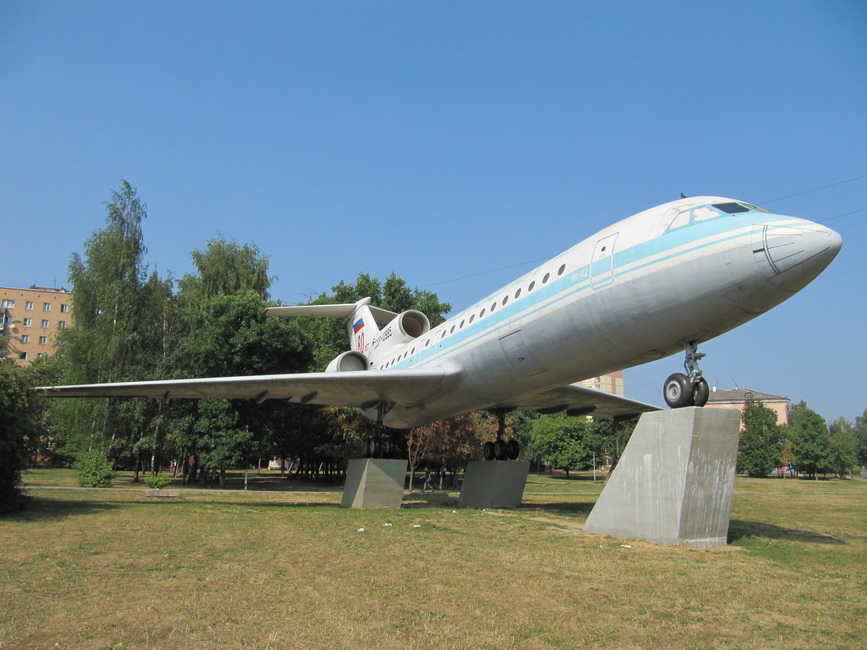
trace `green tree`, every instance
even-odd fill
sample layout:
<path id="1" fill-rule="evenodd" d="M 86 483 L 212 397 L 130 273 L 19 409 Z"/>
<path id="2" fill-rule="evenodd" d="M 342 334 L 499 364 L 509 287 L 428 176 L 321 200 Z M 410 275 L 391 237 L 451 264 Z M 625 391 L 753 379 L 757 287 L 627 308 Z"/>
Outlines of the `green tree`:
<path id="1" fill-rule="evenodd" d="M 171 282 L 160 279 L 156 272 L 149 273 L 144 261 L 146 250 L 143 242 L 142 221 L 148 216 L 146 207 L 130 184 L 122 180 L 120 191 L 112 192 L 112 200 L 106 204 L 106 224 L 85 242 L 84 256 L 73 254 L 69 268 L 73 291 L 73 326 L 60 332 L 58 357 L 64 381 L 68 383 L 98 383 L 156 378 L 164 354 L 166 302 L 171 297 Z M 59 400 L 52 404 L 52 418 L 57 423 L 58 443 L 75 453 L 82 450 L 101 449 L 114 456 L 130 452 L 146 434 L 156 406 L 152 404 L 127 400 L 105 399 L 84 399 L 80 400 Z"/>
<path id="2" fill-rule="evenodd" d="M 245 376 L 302 372 L 309 366 L 311 357 L 307 341 L 302 335 L 297 322 L 292 319 L 268 318 L 263 313 L 267 304 L 254 290 L 232 295 L 221 295 L 198 302 L 184 303 L 185 314 L 180 319 L 186 325 L 176 336 L 171 365 L 173 375 L 180 377 Z M 269 401 L 259 404 L 251 400 L 221 400 L 219 406 L 179 401 L 171 406 L 169 416 L 172 420 L 168 437 L 177 455 L 198 457 L 203 469 L 224 469 L 230 465 L 217 465 L 213 463 L 226 463 L 233 458 L 248 458 L 254 450 L 264 451 L 269 444 L 278 444 L 281 434 L 298 420 L 302 407 L 292 404 Z M 236 442 L 239 446 L 235 453 L 228 448 Z M 226 431 L 218 435 L 218 426 L 227 426 Z"/>
<path id="3" fill-rule="evenodd" d="M 531 434 L 532 442 L 527 452 L 530 456 L 539 458 L 543 463 L 552 467 L 565 470 L 568 479 L 570 470 L 580 470 L 588 468 L 592 462 L 592 451 L 584 441 L 590 431 L 590 423 L 586 417 L 569 417 L 562 413 L 550 415 L 542 415 L 535 421 Z"/>
<path id="4" fill-rule="evenodd" d="M 228 241 L 220 237 L 209 240 L 204 250 L 194 250 L 191 254 L 198 273 L 185 275 L 179 282 L 180 289 L 185 299 L 203 300 L 220 296 L 239 294 L 253 291 L 263 300 L 269 299 L 269 290 L 275 276 L 269 276 L 269 258 L 263 255 L 256 245 L 248 243 L 240 245 L 234 240 Z"/>
<path id="5" fill-rule="evenodd" d="M 856 420 L 853 433 L 854 433 L 858 441 L 858 461 L 861 466 L 867 466 L 867 410 L 866 408 L 862 415 L 856 418 Z"/>
<path id="6" fill-rule="evenodd" d="M 612 419 L 597 418 L 592 420 L 584 439 L 585 445 L 596 455 L 597 463 L 603 463 L 605 458 L 611 458 L 613 467 L 617 462 L 632 434 L 638 421 L 633 420 L 619 422 Z"/>
<path id="7" fill-rule="evenodd" d="M 752 477 L 767 477 L 774 468 L 780 464 L 782 456 L 784 436 L 778 425 L 776 413 L 758 401 L 749 398 L 744 407 L 742 416 L 743 428 L 740 434 L 737 461 L 737 471 L 748 474 Z"/>
<path id="8" fill-rule="evenodd" d="M 25 369 L 16 366 L 13 361 L 5 357 L 0 349 L 0 514 L 16 512 L 26 507 L 27 502 L 21 482 L 21 473 L 25 466 L 27 459 L 28 440 L 33 440 L 39 437 L 42 424 L 43 400 L 31 390 L 34 384 L 32 374 Z M 0 347 L 5 348 L 6 341 L 0 336 Z"/>
<path id="9" fill-rule="evenodd" d="M 847 476 L 851 477 L 852 471 L 859 467 L 858 456 L 859 442 L 852 423 L 845 418 L 839 418 L 832 423 L 829 430 L 830 438 L 830 451 L 832 467 L 839 478 L 843 478 Z"/>
<path id="10" fill-rule="evenodd" d="M 830 471 L 832 467 L 829 431 L 824 419 L 819 415 L 807 407 L 806 403 L 802 401 L 791 407 L 789 413 L 790 423 L 786 433 L 792 444 L 798 471 L 818 480 L 818 474 Z"/>

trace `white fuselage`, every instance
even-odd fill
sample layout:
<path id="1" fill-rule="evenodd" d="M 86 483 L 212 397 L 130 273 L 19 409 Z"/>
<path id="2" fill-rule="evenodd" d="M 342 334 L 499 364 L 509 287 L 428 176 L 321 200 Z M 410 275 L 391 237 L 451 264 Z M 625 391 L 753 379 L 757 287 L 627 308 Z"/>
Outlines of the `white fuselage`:
<path id="1" fill-rule="evenodd" d="M 395 405 L 384 418 L 385 425 L 399 427 L 482 408 L 510 407 L 509 398 L 535 390 L 551 388 L 658 359 L 683 350 L 685 343 L 700 343 L 713 338 L 765 312 L 800 290 L 823 270 L 842 246 L 838 233 L 810 221 L 767 213 L 743 203 L 719 197 L 700 197 L 680 200 L 645 211 L 604 229 L 408 343 L 366 351 L 373 369 L 444 367 L 461 370 L 461 384 L 418 406 Z"/>

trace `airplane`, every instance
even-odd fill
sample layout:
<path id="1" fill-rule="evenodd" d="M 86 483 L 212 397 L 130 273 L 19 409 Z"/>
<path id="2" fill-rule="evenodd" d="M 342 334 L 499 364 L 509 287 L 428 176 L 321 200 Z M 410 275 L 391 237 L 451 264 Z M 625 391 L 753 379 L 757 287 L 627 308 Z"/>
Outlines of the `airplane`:
<path id="1" fill-rule="evenodd" d="M 712 195 L 679 199 L 644 211 L 605 228 L 432 328 L 426 315 L 414 309 L 398 314 L 372 306 L 368 297 L 352 304 L 268 307 L 266 314 L 277 317 L 330 317 L 345 319 L 351 348 L 332 360 L 324 372 L 312 373 L 43 387 L 36 389 L 51 397 L 85 396 L 175 398 L 242 398 L 354 407 L 380 427 L 407 428 L 477 410 L 488 410 L 498 415 L 497 441 L 484 444 L 486 460 L 517 458 L 518 443 L 503 440 L 505 414 L 514 408 L 619 419 L 635 418 L 658 407 L 572 383 L 685 351 L 684 372 L 671 374 L 663 384 L 663 397 L 670 408 L 705 405 L 710 391 L 700 369 L 698 346 L 764 313 L 801 290 L 828 266 L 842 247 L 842 238 L 834 230 L 804 219 L 772 213 L 740 200 Z M 367 456 L 380 452 L 378 437 L 366 443 Z"/>

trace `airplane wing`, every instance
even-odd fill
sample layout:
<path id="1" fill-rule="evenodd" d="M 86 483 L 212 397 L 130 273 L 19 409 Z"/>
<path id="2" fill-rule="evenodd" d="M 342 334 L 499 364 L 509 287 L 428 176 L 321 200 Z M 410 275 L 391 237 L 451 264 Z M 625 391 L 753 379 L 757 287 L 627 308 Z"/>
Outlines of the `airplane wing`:
<path id="1" fill-rule="evenodd" d="M 454 387 L 461 375 L 459 371 L 432 368 L 411 370 L 325 372 L 313 373 L 171 380 L 40 387 L 35 389 L 47 397 L 146 397 L 162 399 L 166 401 L 177 398 L 249 398 L 261 402 L 267 399 L 281 399 L 298 403 L 369 408 L 380 402 L 395 403 L 408 406 L 427 402 L 438 397 Z"/>
<path id="2" fill-rule="evenodd" d="M 602 418 L 631 419 L 643 413 L 661 410 L 658 407 L 594 389 L 578 384 L 571 384 L 566 386 L 545 390 L 534 391 L 521 395 L 510 401 L 508 406 L 524 409 L 535 410 L 545 413 L 566 412 L 571 415 L 591 415 Z"/>

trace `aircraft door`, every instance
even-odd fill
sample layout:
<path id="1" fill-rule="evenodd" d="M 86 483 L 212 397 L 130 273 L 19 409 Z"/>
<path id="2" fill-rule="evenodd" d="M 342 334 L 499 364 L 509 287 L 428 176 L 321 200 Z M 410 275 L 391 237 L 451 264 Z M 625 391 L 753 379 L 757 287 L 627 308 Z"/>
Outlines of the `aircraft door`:
<path id="1" fill-rule="evenodd" d="M 613 283 L 614 279 L 613 265 L 615 242 L 619 233 L 615 233 L 597 241 L 595 246 L 590 267 L 590 283 L 592 289 L 597 289 L 605 287 Z"/>

